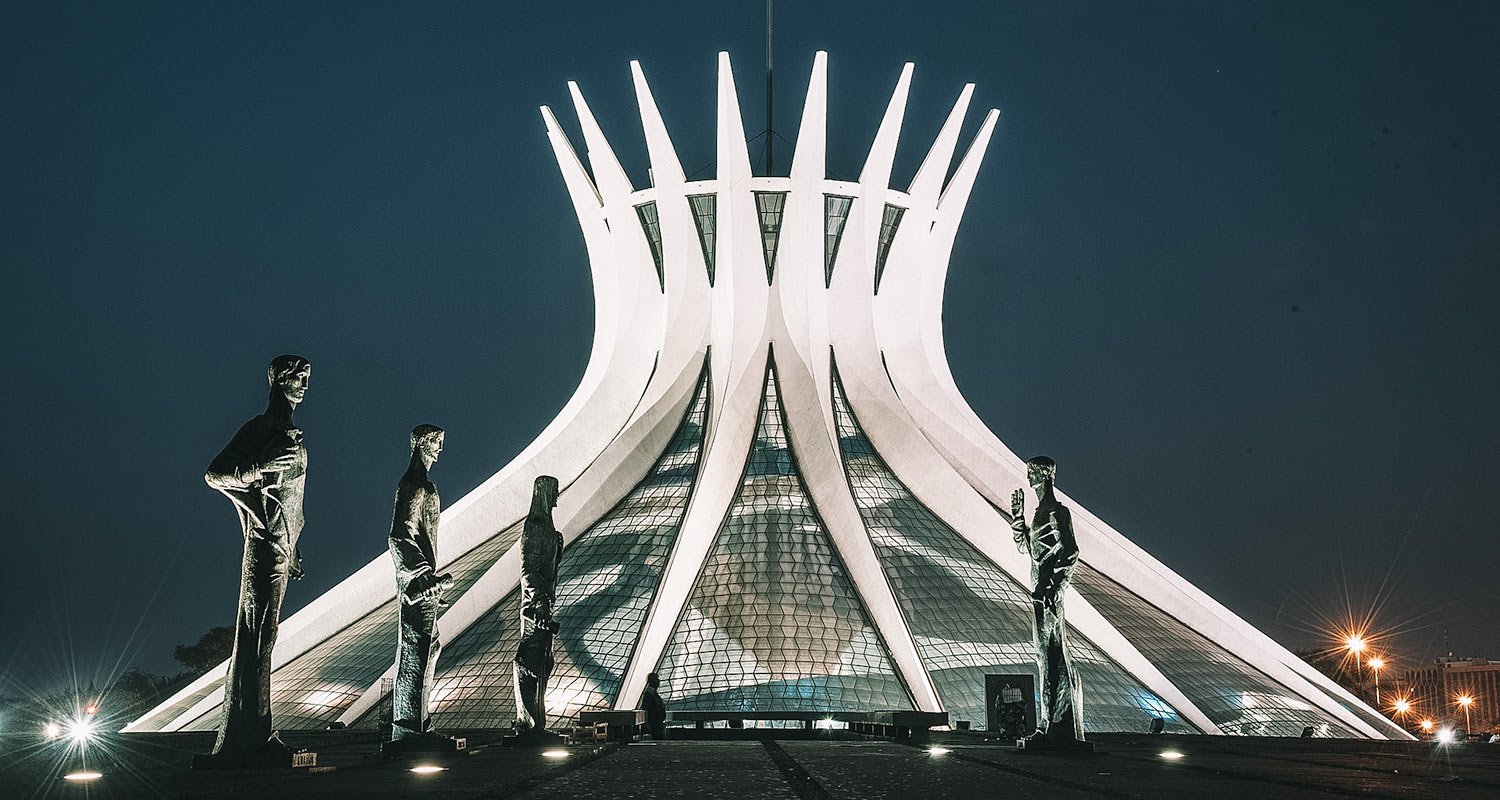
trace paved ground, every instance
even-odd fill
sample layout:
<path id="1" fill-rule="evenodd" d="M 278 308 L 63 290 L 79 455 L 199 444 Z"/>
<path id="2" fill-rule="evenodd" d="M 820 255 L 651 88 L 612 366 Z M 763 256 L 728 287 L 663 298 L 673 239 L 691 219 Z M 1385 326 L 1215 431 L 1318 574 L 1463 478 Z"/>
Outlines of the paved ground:
<path id="1" fill-rule="evenodd" d="M 192 754 L 209 748 L 212 735 L 178 734 L 113 737 L 90 750 L 89 763 L 105 776 L 88 784 L 64 781 L 61 776 L 77 768 L 77 757 L 63 757 L 61 746 L 28 739 L 0 739 L 0 798 L 308 798 L 389 800 L 424 797 L 487 798 L 713 798 L 805 800 L 828 798 L 1103 798 L 1269 798 L 1344 797 L 1475 800 L 1500 798 L 1500 745 L 1440 746 L 1430 743 L 1123 735 L 1097 735 L 1098 754 L 1087 758 L 1020 754 L 977 733 L 936 734 L 927 746 L 844 738 L 649 742 L 595 747 L 570 746 L 564 759 L 493 745 L 494 733 L 474 734 L 474 754 L 435 762 L 448 770 L 426 776 L 410 773 L 411 762 L 378 762 L 371 737 L 346 731 L 338 734 L 309 734 L 292 741 L 318 750 L 319 771 L 194 772 L 187 768 Z M 1174 762 L 1159 757 L 1167 749 L 1184 755 Z"/>

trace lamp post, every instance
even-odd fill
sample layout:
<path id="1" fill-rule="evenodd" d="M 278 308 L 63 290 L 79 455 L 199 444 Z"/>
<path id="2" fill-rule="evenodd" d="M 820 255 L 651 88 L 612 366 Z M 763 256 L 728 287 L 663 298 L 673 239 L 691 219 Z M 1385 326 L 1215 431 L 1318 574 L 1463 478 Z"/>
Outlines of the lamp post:
<path id="1" fill-rule="evenodd" d="M 1470 731 L 1470 707 L 1473 701 L 1473 697 L 1466 694 L 1458 696 L 1457 703 L 1464 709 L 1465 715 L 1465 730 L 1466 736 Z"/>
<path id="2" fill-rule="evenodd" d="M 1380 694 L 1379 671 L 1384 665 L 1383 659 L 1378 657 L 1372 657 L 1366 662 L 1373 672 L 1375 680 L 1375 704 L 1378 709 L 1380 703 Z"/>
<path id="3" fill-rule="evenodd" d="M 1350 634 L 1344 638 L 1344 647 L 1355 660 L 1356 668 L 1356 680 L 1362 683 L 1363 673 L 1363 662 L 1361 655 L 1366 648 L 1366 642 L 1362 635 L 1356 634 Z"/>

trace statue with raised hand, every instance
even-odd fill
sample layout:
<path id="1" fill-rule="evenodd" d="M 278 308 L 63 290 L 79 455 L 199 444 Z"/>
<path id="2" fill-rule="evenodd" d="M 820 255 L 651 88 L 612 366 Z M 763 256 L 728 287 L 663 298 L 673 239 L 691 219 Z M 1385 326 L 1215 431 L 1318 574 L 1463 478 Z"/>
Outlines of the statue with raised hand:
<path id="1" fill-rule="evenodd" d="M 562 536 L 553 525 L 552 512 L 558 501 L 559 483 L 555 477 L 543 475 L 536 478 L 530 511 L 525 521 L 521 541 L 521 588 L 520 607 L 521 637 L 514 661 L 514 679 L 518 719 L 516 727 L 519 734 L 535 737 L 547 735 L 545 698 L 547 683 L 553 664 L 553 636 L 560 628 L 553 616 L 557 579 L 563 548 Z"/>
<path id="2" fill-rule="evenodd" d="M 407 469 L 398 484 L 388 546 L 395 566 L 396 582 L 400 601 L 396 675 L 393 691 L 391 741 L 435 746 L 451 744 L 449 740 L 430 731 L 429 702 L 440 645 L 436 622 L 441 608 L 446 607 L 443 593 L 453 585 L 452 575 L 437 575 L 436 544 L 441 508 L 437 487 L 429 480 L 428 473 L 443 449 L 445 434 L 440 427 L 424 424 L 413 429 L 410 436 L 411 458 Z"/>
<path id="3" fill-rule="evenodd" d="M 1084 741 L 1081 681 L 1069 658 L 1063 600 L 1079 556 L 1070 510 L 1058 501 L 1054 492 L 1056 462 L 1048 456 L 1037 456 L 1027 462 L 1028 482 L 1036 494 L 1038 504 L 1030 526 L 1026 522 L 1024 489 L 1016 489 L 1012 495 L 1012 520 L 1013 538 L 1017 546 L 1031 561 L 1034 642 L 1039 676 L 1040 706 L 1037 731 L 1025 740 L 1031 746 L 1068 745 Z"/>
<path id="4" fill-rule="evenodd" d="M 230 499 L 237 511 L 244 538 L 239 605 L 214 756 L 278 758 L 292 753 L 273 733 L 270 706 L 270 674 L 280 612 L 288 580 L 302 578 L 298 540 L 303 527 L 303 499 L 307 458 L 301 430 L 292 424 L 292 414 L 309 387 L 310 363 L 299 355 L 281 355 L 268 365 L 269 401 L 266 411 L 245 423 L 206 470 L 205 481 Z"/>

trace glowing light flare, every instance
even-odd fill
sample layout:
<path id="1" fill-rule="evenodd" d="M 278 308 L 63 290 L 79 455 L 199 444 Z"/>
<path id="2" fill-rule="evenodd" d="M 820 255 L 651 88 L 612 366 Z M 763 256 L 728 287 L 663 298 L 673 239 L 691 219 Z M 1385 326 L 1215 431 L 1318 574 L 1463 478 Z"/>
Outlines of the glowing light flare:
<path id="1" fill-rule="evenodd" d="M 1372 657 L 1366 663 L 1371 669 L 1378 670 L 1382 668 L 1385 664 L 1384 659 L 1377 657 Z"/>
<path id="2" fill-rule="evenodd" d="M 1362 633 L 1351 634 L 1346 635 L 1343 640 L 1344 648 L 1354 654 L 1358 654 L 1364 651 L 1367 646 L 1367 641 Z"/>
<path id="3" fill-rule="evenodd" d="M 1425 731 L 1429 732 L 1433 729 L 1434 725 L 1433 721 L 1430 719 L 1425 719 L 1420 722 L 1421 728 Z"/>
<path id="4" fill-rule="evenodd" d="M 934 746 L 928 749 L 927 752 L 933 756 L 942 756 L 952 751 L 947 748 Z"/>
<path id="5" fill-rule="evenodd" d="M 438 773 L 446 770 L 446 767 L 434 765 L 419 765 L 411 767 L 409 771 L 416 774 L 423 775 Z"/>
<path id="6" fill-rule="evenodd" d="M 103 777 L 102 773 L 91 771 L 81 771 L 68 774 L 63 776 L 64 780 L 79 782 L 92 781 Z"/>
<path id="7" fill-rule="evenodd" d="M 1473 697 L 1466 695 L 1462 695 L 1455 699 L 1459 705 L 1466 708 L 1473 703 Z"/>
<path id="8" fill-rule="evenodd" d="M 551 759 L 559 759 L 566 758 L 571 754 L 565 750 L 549 750 L 541 753 L 543 757 Z"/>
<path id="9" fill-rule="evenodd" d="M 1158 755 L 1160 759 L 1171 761 L 1179 760 L 1185 757 L 1185 754 L 1179 751 L 1171 750 L 1161 751 Z"/>
<path id="10" fill-rule="evenodd" d="M 1411 704 L 1409 700 L 1404 698 L 1398 698 L 1393 702 L 1392 709 L 1397 714 L 1405 714 L 1411 712 Z"/>
<path id="11" fill-rule="evenodd" d="M 98 706 L 91 704 L 86 707 L 85 712 L 88 716 L 95 716 L 98 712 Z"/>
<path id="12" fill-rule="evenodd" d="M 55 723 L 49 722 L 44 725 L 43 729 L 44 737 L 48 740 L 52 740 L 58 738 L 61 734 L 61 729 L 59 725 Z"/>
<path id="13" fill-rule="evenodd" d="M 1436 740 L 1441 744 L 1451 744 L 1455 739 L 1455 735 L 1452 729 L 1444 728 L 1436 732 Z"/>
<path id="14" fill-rule="evenodd" d="M 70 723 L 68 732 L 69 736 L 74 742 L 82 744 L 89 741 L 93 738 L 96 728 L 94 724 L 86 720 L 75 720 Z"/>

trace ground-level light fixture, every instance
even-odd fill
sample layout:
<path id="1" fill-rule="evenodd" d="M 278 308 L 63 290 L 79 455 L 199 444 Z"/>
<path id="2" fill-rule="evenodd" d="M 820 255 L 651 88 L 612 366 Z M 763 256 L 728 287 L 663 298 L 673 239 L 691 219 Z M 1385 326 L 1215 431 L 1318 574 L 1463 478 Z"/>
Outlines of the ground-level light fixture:
<path id="1" fill-rule="evenodd" d="M 938 746 L 928 748 L 927 752 L 931 755 L 936 756 L 940 756 L 951 752 L 950 749 Z"/>
<path id="2" fill-rule="evenodd" d="M 64 780 L 79 782 L 84 782 L 96 780 L 103 777 L 102 773 L 91 771 L 79 771 L 63 776 Z"/>
<path id="3" fill-rule="evenodd" d="M 1159 757 L 1166 760 L 1173 761 L 1182 759 L 1184 756 L 1183 752 L 1172 750 L 1167 750 L 1159 753 Z"/>
<path id="4" fill-rule="evenodd" d="M 421 775 L 430 774 L 446 771 L 446 767 L 434 765 L 418 765 L 410 768 L 410 772 Z"/>
<path id="5" fill-rule="evenodd" d="M 571 754 L 565 750 L 548 750 L 540 754 L 544 757 L 554 759 L 559 759 L 568 757 Z"/>

